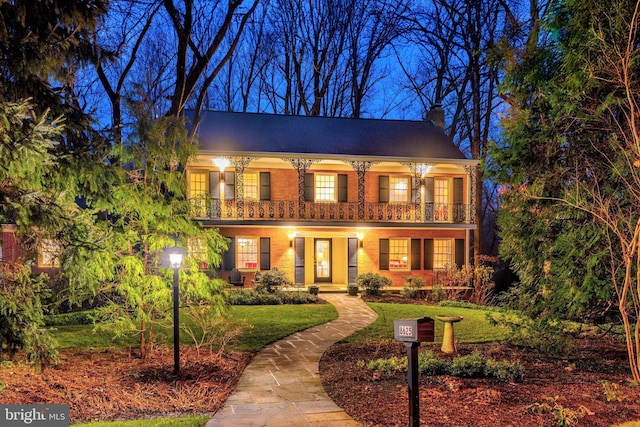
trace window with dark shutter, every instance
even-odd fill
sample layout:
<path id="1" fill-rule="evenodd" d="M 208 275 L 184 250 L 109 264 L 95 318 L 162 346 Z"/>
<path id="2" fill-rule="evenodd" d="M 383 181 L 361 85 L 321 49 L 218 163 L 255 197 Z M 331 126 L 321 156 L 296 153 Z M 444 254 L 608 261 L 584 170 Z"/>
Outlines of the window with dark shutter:
<path id="1" fill-rule="evenodd" d="M 420 239 L 411 239 L 411 270 L 421 270 L 421 250 Z"/>
<path id="2" fill-rule="evenodd" d="M 433 239 L 424 239 L 424 270 L 434 270 L 433 264 L 434 258 L 434 243 Z"/>
<path id="3" fill-rule="evenodd" d="M 260 240 L 260 261 L 259 259 L 260 270 L 268 270 L 271 268 L 270 263 L 270 238 L 266 237 L 261 237 Z"/>
<path id="4" fill-rule="evenodd" d="M 223 258 L 224 270 L 231 270 L 235 267 L 236 255 L 235 246 L 236 238 L 229 238 L 229 245 L 228 249 L 224 254 Z"/>
<path id="5" fill-rule="evenodd" d="M 314 187 L 315 189 L 314 182 L 314 175 L 309 173 L 307 173 L 306 175 L 305 173 L 304 188 L 304 200 L 307 201 L 314 201 L 314 192 L 315 194 Z"/>
<path id="6" fill-rule="evenodd" d="M 270 172 L 259 172 L 259 181 L 260 191 L 259 196 L 260 200 L 271 200 L 270 191 Z"/>
<path id="7" fill-rule="evenodd" d="M 389 176 L 384 175 L 380 175 L 382 176 L 379 176 L 379 202 L 382 203 L 388 203 L 389 201 Z"/>
<path id="8" fill-rule="evenodd" d="M 465 240 L 463 239 L 455 239 L 455 262 L 457 267 L 460 268 L 464 266 L 465 262 Z"/>
<path id="9" fill-rule="evenodd" d="M 209 190 L 211 198 L 218 200 L 220 199 L 220 172 L 216 171 L 209 171 Z"/>
<path id="10" fill-rule="evenodd" d="M 225 184 L 224 192 L 224 196 L 225 200 L 231 200 L 235 199 L 235 171 L 224 171 L 224 186 Z"/>
<path id="11" fill-rule="evenodd" d="M 389 243 L 389 239 L 379 239 L 379 270 L 389 270 L 389 251 L 390 247 Z"/>
<path id="12" fill-rule="evenodd" d="M 453 203 L 456 204 L 463 204 L 463 178 L 454 178 L 453 181 Z"/>
<path id="13" fill-rule="evenodd" d="M 346 174 L 338 174 L 338 202 L 347 202 L 348 200 L 348 175 Z"/>

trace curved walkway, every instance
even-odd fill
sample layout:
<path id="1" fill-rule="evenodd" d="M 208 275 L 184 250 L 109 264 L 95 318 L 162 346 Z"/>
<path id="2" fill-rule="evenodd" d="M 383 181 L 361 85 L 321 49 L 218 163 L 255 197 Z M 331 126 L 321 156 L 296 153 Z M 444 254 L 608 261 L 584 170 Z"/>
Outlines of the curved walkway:
<path id="1" fill-rule="evenodd" d="M 333 321 L 293 334 L 270 345 L 257 354 L 245 370 L 234 393 L 228 398 L 223 408 L 207 423 L 205 427 L 251 427 L 255 426 L 284 427 L 337 427 L 360 426 L 352 419 L 327 396 L 322 387 L 319 374 L 319 361 L 322 355 L 329 346 L 373 322 L 377 316 L 360 298 L 343 294 L 322 294 L 322 298 L 333 304 L 338 312 L 338 318 Z"/>

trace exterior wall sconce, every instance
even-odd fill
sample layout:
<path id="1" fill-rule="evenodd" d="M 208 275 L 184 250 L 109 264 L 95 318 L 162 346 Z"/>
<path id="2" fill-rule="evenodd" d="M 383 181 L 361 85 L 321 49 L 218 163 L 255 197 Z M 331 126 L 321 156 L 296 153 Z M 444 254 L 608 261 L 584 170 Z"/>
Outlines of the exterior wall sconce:
<path id="1" fill-rule="evenodd" d="M 293 248 L 294 244 L 294 238 L 296 237 L 296 233 L 294 232 L 292 232 L 288 234 L 289 242 L 289 248 Z"/>
<path id="2" fill-rule="evenodd" d="M 363 247 L 363 240 L 361 239 L 359 239 L 359 248 L 362 249 Z"/>

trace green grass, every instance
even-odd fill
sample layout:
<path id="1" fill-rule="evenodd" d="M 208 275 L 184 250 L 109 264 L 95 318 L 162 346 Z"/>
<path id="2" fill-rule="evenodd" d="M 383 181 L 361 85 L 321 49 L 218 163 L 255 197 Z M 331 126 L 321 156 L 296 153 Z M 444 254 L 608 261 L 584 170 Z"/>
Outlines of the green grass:
<path id="1" fill-rule="evenodd" d="M 245 351 L 257 351 L 266 345 L 281 338 L 301 330 L 332 320 L 337 317 L 337 312 L 331 304 L 306 304 L 302 305 L 252 306 L 230 306 L 231 322 L 245 322 L 254 326 L 248 328 L 238 337 L 238 342 L 228 348 Z M 61 348 L 121 348 L 138 345 L 136 337 L 131 337 L 114 339 L 111 333 L 104 331 L 94 331 L 93 325 L 70 325 L 49 328 Z M 155 337 L 158 342 L 170 345 L 172 341 L 172 325 L 166 327 L 156 327 Z M 188 336 L 183 332 L 180 336 L 180 342 L 186 345 L 193 344 Z M 182 323 L 188 320 L 181 315 Z"/>
<path id="2" fill-rule="evenodd" d="M 378 317 L 373 324 L 348 337 L 343 341 L 350 342 L 372 342 L 390 340 L 394 339 L 394 319 L 430 317 L 435 320 L 435 344 L 442 344 L 442 333 L 444 324 L 436 319 L 436 315 L 459 316 L 465 318 L 454 326 L 456 343 L 477 343 L 499 341 L 505 338 L 508 332 L 506 328 L 491 325 L 485 316 L 492 311 L 484 309 L 474 309 L 454 307 L 445 307 L 425 305 L 378 303 L 369 303 L 370 307 L 378 313 Z"/>
<path id="3" fill-rule="evenodd" d="M 169 418 L 123 421 L 117 421 L 109 422 L 105 421 L 76 424 L 72 425 L 82 427 L 84 426 L 99 427 L 203 427 L 211 417 L 203 416 L 189 416 L 187 417 Z"/>
<path id="4" fill-rule="evenodd" d="M 258 351 L 266 345 L 288 335 L 337 318 L 337 312 L 332 304 L 311 304 L 307 305 L 250 306 L 231 306 L 232 319 L 238 320 L 245 319 L 248 323 L 253 325 L 253 329 L 248 329 L 241 335 L 238 343 L 230 348 L 240 350 Z"/>

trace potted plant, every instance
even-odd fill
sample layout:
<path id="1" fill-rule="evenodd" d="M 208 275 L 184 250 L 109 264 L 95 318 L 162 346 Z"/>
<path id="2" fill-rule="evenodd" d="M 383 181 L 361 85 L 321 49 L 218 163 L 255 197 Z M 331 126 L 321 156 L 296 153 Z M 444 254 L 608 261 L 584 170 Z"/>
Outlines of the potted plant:
<path id="1" fill-rule="evenodd" d="M 350 283 L 347 288 L 348 290 L 348 295 L 352 296 L 356 296 L 358 293 L 358 287 L 356 284 Z"/>
<path id="2" fill-rule="evenodd" d="M 313 295 L 318 295 L 319 291 L 319 286 L 314 284 L 308 286 L 308 292 Z"/>

